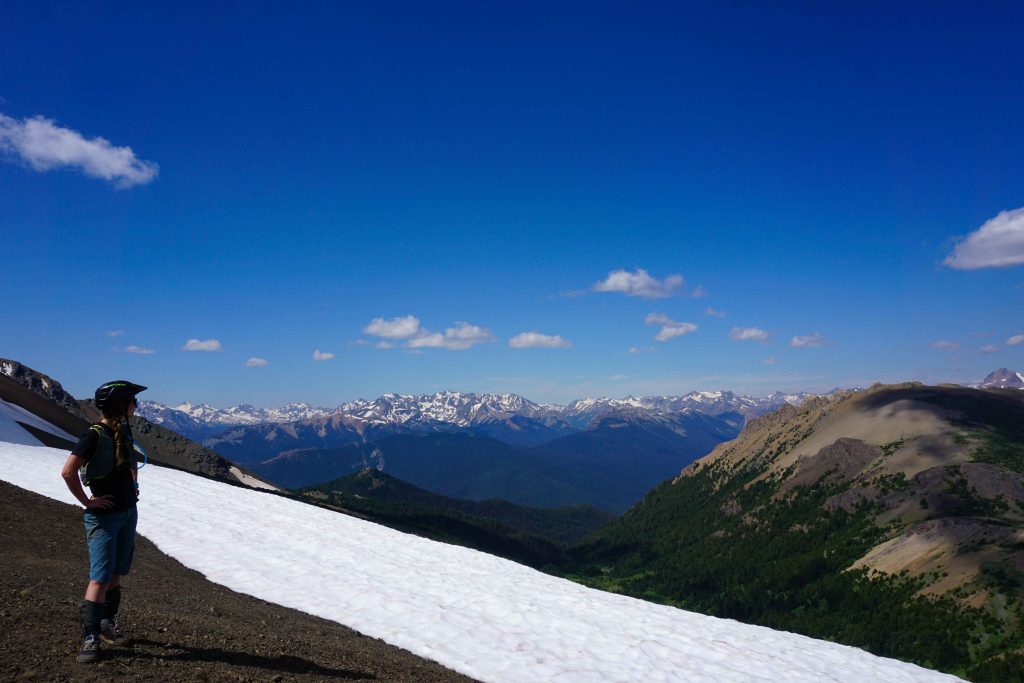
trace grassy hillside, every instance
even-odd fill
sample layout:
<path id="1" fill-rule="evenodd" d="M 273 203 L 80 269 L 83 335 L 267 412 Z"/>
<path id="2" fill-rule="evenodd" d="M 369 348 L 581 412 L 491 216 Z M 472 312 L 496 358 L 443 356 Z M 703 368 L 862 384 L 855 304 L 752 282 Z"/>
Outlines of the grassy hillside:
<path id="1" fill-rule="evenodd" d="M 752 422 L 740 437 L 695 463 L 674 481 L 663 483 L 624 516 L 574 549 L 569 574 L 591 585 L 711 614 L 829 639 L 983 681 L 1020 680 L 1024 675 L 1024 489 L 1024 393 L 903 385 L 812 401 L 799 409 L 789 408 Z"/>

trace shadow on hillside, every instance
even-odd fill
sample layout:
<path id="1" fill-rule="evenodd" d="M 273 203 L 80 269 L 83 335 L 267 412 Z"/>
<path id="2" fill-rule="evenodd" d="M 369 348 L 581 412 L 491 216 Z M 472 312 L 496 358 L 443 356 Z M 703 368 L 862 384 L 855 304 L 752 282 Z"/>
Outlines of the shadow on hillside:
<path id="1" fill-rule="evenodd" d="M 924 402 L 961 413 L 956 421 L 962 426 L 970 428 L 991 429 L 1002 432 L 1015 438 L 1024 438 L 1024 391 L 1013 389 L 989 389 L 983 390 L 949 386 L 935 387 L 921 385 L 917 386 L 888 388 L 864 395 L 859 401 L 867 409 L 879 409 L 902 400 Z M 895 409 L 897 413 L 914 409 L 908 406 Z"/>
<path id="2" fill-rule="evenodd" d="M 373 673 L 325 667 L 300 657 L 286 655 L 272 656 L 263 656 L 245 652 L 226 650 L 214 647 L 193 647 L 176 643 L 158 642 L 146 639 L 132 639 L 133 646 L 146 646 L 154 648 L 157 652 L 142 652 L 137 649 L 127 649 L 113 648 L 104 650 L 104 658 L 126 657 L 130 658 L 159 659 L 169 662 L 214 662 L 231 665 L 253 667 L 288 673 L 307 674 L 331 678 L 361 680 L 377 680 Z"/>

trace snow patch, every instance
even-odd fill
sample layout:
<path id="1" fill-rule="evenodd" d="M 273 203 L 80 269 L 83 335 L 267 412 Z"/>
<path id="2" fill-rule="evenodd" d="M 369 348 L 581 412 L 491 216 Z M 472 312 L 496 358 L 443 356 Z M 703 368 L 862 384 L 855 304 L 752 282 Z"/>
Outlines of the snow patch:
<path id="1" fill-rule="evenodd" d="M 341 623 L 488 683 L 548 683 L 552 681 L 742 681 L 926 683 L 961 679 L 906 663 L 877 657 L 855 648 L 694 613 L 584 587 L 481 552 L 427 540 L 282 497 L 232 486 L 154 465 L 142 472 L 139 531 L 183 564 L 232 589 Z M 0 476 L 11 483 L 64 502 L 75 503 L 58 474 L 66 454 L 56 449 L 0 443 Z"/>
<path id="2" fill-rule="evenodd" d="M 246 485 L 254 488 L 272 491 L 279 491 L 281 490 L 257 478 L 243 472 L 235 466 L 231 466 L 228 471 L 240 482 Z"/>
<path id="3" fill-rule="evenodd" d="M 33 446 L 38 446 L 42 445 L 40 441 L 21 426 L 16 420 L 13 414 L 6 409 L 10 405 L 0 401 L 0 440 L 14 444 Z"/>
<path id="4" fill-rule="evenodd" d="M 29 435 L 31 441 L 27 442 L 22 440 L 13 442 L 31 445 L 42 445 L 39 441 L 26 430 L 16 423 L 25 424 L 55 436 L 65 439 L 74 443 L 78 441 L 77 437 L 73 436 L 49 423 L 32 413 L 19 406 L 0 399 L 0 419 L 6 418 L 6 420 L 12 423 L 15 429 Z M 0 441 L 13 441 L 6 438 L 0 433 Z"/>

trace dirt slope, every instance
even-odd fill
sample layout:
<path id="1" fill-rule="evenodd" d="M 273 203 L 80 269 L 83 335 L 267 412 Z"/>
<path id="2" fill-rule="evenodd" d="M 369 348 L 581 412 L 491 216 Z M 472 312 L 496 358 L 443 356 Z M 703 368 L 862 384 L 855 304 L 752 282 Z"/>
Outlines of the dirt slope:
<path id="1" fill-rule="evenodd" d="M 0 482 L 0 518 L 6 520 L 0 542 L 0 680 L 11 681 L 262 681 L 324 681 L 328 680 L 440 682 L 473 680 L 400 649 L 325 620 L 243 595 L 212 583 L 158 550 L 151 542 L 139 536 L 134 569 L 126 582 L 120 620 L 135 644 L 128 648 L 107 647 L 100 664 L 80 665 L 75 661 L 79 640 L 77 610 L 87 578 L 87 557 L 78 509 Z"/>

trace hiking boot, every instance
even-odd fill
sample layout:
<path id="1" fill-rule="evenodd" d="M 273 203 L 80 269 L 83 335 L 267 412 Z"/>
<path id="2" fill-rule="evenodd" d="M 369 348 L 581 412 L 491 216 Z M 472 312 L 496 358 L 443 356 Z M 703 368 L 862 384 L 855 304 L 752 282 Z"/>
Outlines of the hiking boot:
<path id="1" fill-rule="evenodd" d="M 128 641 L 127 637 L 119 630 L 116 620 L 110 619 L 102 619 L 101 624 L 100 639 L 105 643 L 117 646 L 125 645 Z"/>
<path id="2" fill-rule="evenodd" d="M 91 634 L 84 638 L 77 661 L 80 663 L 94 663 L 99 659 L 101 646 L 99 637 Z"/>

